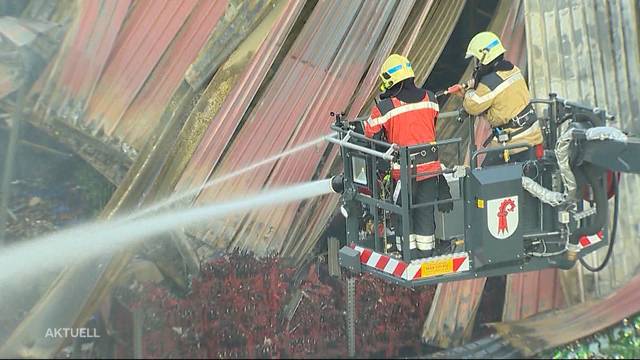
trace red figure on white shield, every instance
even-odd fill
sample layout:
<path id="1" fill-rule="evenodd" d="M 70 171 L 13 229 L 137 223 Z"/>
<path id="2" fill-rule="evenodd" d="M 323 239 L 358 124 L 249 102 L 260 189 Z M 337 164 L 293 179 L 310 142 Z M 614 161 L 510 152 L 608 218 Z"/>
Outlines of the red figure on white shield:
<path id="1" fill-rule="evenodd" d="M 519 221 L 518 196 L 511 196 L 511 197 L 489 200 L 487 203 L 487 222 L 490 233 L 496 238 L 503 239 L 510 237 L 517 228 Z"/>

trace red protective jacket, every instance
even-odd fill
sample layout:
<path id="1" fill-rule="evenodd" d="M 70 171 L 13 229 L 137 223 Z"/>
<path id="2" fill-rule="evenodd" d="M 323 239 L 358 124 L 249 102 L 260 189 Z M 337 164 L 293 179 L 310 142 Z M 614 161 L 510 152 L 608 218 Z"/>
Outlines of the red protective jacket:
<path id="1" fill-rule="evenodd" d="M 373 109 L 369 118 L 364 125 L 365 136 L 371 137 L 383 129 L 388 142 L 403 146 L 409 146 L 436 142 L 436 121 L 439 110 L 438 104 L 435 100 L 435 95 L 428 90 L 423 100 L 415 103 L 405 103 L 394 97 L 379 101 Z M 427 162 L 418 163 L 417 173 L 441 171 L 441 166 L 436 153 L 427 155 Z M 397 180 L 401 177 L 399 164 L 393 163 L 392 168 L 392 177 Z M 436 175 L 418 177 L 419 181 Z"/>

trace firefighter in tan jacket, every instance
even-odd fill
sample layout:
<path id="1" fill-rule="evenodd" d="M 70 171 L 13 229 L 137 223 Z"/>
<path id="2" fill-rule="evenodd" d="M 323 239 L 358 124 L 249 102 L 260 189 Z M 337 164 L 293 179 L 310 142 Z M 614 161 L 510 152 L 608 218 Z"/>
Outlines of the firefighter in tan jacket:
<path id="1" fill-rule="evenodd" d="M 503 58 L 505 50 L 497 36 L 490 32 L 484 32 L 476 35 L 471 41 L 467 50 L 467 58 L 473 57 L 477 60 L 473 78 L 463 88 L 465 89 L 463 106 L 466 112 L 472 115 L 478 115 L 483 114 L 492 128 L 492 135 L 485 141 L 484 146 L 490 145 L 495 146 L 522 143 L 529 144 L 530 148 L 520 148 L 488 153 L 482 165 L 486 166 L 509 162 L 523 162 L 533 158 L 535 152 L 539 152 L 542 148 L 543 136 L 534 111 L 530 103 L 530 96 L 528 88 L 520 69 Z M 458 95 L 462 96 L 461 91 Z"/>

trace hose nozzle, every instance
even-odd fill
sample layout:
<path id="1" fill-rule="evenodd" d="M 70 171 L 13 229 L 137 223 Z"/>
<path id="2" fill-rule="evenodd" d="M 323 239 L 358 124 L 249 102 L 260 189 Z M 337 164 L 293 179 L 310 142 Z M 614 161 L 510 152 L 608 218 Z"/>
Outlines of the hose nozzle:
<path id="1" fill-rule="evenodd" d="M 469 85 L 465 84 L 455 84 L 445 89 L 447 90 L 440 91 L 436 93 L 436 97 L 439 97 L 451 94 L 459 91 L 463 91 L 467 89 Z"/>
<path id="2" fill-rule="evenodd" d="M 341 194 L 344 192 L 344 178 L 343 174 L 341 174 L 335 176 L 331 178 L 331 184 L 330 182 L 331 190 L 336 193 Z"/>

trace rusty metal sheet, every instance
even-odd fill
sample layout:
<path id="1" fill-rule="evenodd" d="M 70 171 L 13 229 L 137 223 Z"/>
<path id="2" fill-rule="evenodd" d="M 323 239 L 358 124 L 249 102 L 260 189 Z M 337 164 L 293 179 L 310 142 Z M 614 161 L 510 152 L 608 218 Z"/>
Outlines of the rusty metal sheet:
<path id="1" fill-rule="evenodd" d="M 636 275 L 625 285 L 604 299 L 575 305 L 565 309 L 553 311 L 527 320 L 490 324 L 498 333 L 514 347 L 518 349 L 526 356 L 532 356 L 542 351 L 573 341 L 604 329 L 618 322 L 627 317 L 640 312 L 640 276 Z"/>
<path id="2" fill-rule="evenodd" d="M 417 51 L 412 50 L 415 44 L 422 43 L 427 34 L 442 32 L 449 33 L 455 24 L 455 19 L 459 14 L 458 7 L 462 7 L 464 3 L 451 4 L 450 2 L 430 1 L 416 3 L 411 10 L 402 7 L 411 5 L 406 2 L 400 2 L 401 7 L 398 8 L 388 29 L 402 29 L 400 36 L 393 34 L 393 39 L 397 37 L 396 44 L 392 46 L 395 50 L 406 53 L 414 51 L 415 57 L 411 58 L 413 62 L 424 66 L 414 65 L 418 77 L 427 75 L 432 67 L 428 64 L 438 58 L 440 46 L 436 46 L 436 50 L 428 51 Z M 297 220 L 292 223 L 282 248 L 282 254 L 301 260 L 315 244 L 324 229 L 326 223 L 331 217 L 337 204 L 337 199 L 333 196 L 306 202 L 302 207 L 291 207 L 290 212 L 295 209 Z M 355 95 L 355 99 L 350 108 L 348 116 L 353 117 L 357 115 L 362 111 L 368 112 L 372 103 L 372 96 L 375 92 L 378 73 L 380 64 L 388 54 L 385 46 L 381 45 L 371 66 L 364 80 L 360 91 Z M 338 171 L 330 172 L 337 154 L 337 149 L 333 148 L 331 152 L 323 158 L 326 162 L 317 174 L 320 179 Z M 286 225 L 279 227 L 274 226 L 275 231 L 284 231 L 279 229 L 287 229 Z M 432 21 L 428 19 L 440 19 L 441 22 Z M 363 107 L 363 101 L 368 105 Z M 268 229 L 264 232 L 270 235 Z"/>
<path id="3" fill-rule="evenodd" d="M 416 74 L 416 84 L 423 84 L 433 68 L 448 40 L 467 1 L 435 1 L 427 16 L 418 36 L 416 41 L 409 52 L 409 59 L 411 59 L 413 66 L 420 71 Z"/>
<path id="4" fill-rule="evenodd" d="M 128 108 L 119 121 L 110 125 L 115 127 L 113 132 L 116 137 L 123 139 L 130 145 L 139 150 L 148 138 L 149 133 L 155 129 L 158 122 L 173 93 L 181 82 L 188 68 L 200 52 L 227 7 L 227 1 L 200 1 L 196 5 L 191 14 L 180 30 L 147 80 L 132 104 Z"/>
<path id="5" fill-rule="evenodd" d="M 305 115 L 307 108 L 312 106 L 317 94 L 330 89 L 322 87 L 330 69 L 332 62 L 362 5 L 359 1 L 345 3 L 331 2 L 319 2 L 287 55 L 280 65 L 278 71 L 271 80 L 260 101 L 249 116 L 220 162 L 213 176 L 228 173 L 282 151 L 290 140 L 297 127 L 305 122 Z M 273 166 L 266 166 L 258 169 L 249 176 L 240 177 L 227 184 L 207 189 L 200 196 L 198 201 L 203 202 L 218 200 L 223 197 L 241 193 L 254 192 L 263 187 Z M 226 219 L 228 226 L 211 226 L 209 237 L 225 247 L 230 239 L 220 235 L 226 233 L 235 233 L 241 221 L 241 217 Z M 345 80 L 359 75 L 343 73 Z M 322 123 L 322 119 L 308 119 L 306 122 L 316 121 Z M 336 91 L 341 90 L 336 88 L 331 90 Z M 328 128 L 328 114 L 326 124 Z"/>
<path id="6" fill-rule="evenodd" d="M 617 115 L 617 121 L 611 125 L 637 134 L 640 130 L 640 123 L 637 119 L 640 112 L 640 103 L 636 100 L 640 90 L 640 52 L 639 47 L 637 2 L 626 0 L 615 0 L 604 2 L 593 0 L 567 0 L 550 2 L 536 0 L 524 2 L 525 7 L 530 88 L 535 97 L 547 97 L 551 91 L 563 97 L 604 108 Z M 622 284 L 632 276 L 640 263 L 640 248 L 636 247 L 637 234 L 640 222 L 640 205 L 633 195 L 640 184 L 640 176 L 624 174 L 620 184 L 620 210 L 619 229 L 612 260 L 604 270 L 595 274 L 580 271 L 580 267 L 562 273 L 567 293 L 573 296 L 566 300 L 571 303 L 608 293 Z M 590 264 L 601 264 L 606 248 L 586 257 Z"/>
<path id="7" fill-rule="evenodd" d="M 425 343 L 445 348 L 461 344 L 470 338 L 473 327 L 475 315 L 479 306 L 486 279 L 486 278 L 467 280 L 438 285 L 427 319 L 423 328 L 422 338 Z"/>
<path id="8" fill-rule="evenodd" d="M 407 46 L 412 46 L 419 32 L 417 28 L 405 28 L 408 19 L 414 9 L 422 10 L 427 14 L 434 0 L 416 3 L 412 0 L 408 0 L 399 3 L 385 33 L 384 37 L 380 44 L 377 46 L 375 55 L 367 72 L 361 83 L 347 114 L 347 118 L 354 118 L 364 112 L 369 112 L 373 103 L 373 98 L 377 93 L 379 81 L 379 70 L 386 59 L 403 35 L 408 36 Z M 424 17 L 419 17 L 420 21 Z"/>
<path id="9" fill-rule="evenodd" d="M 432 14 L 430 14 L 436 1 L 419 1 L 414 4 L 406 19 L 404 15 L 407 10 L 408 2 L 403 1 L 397 10 L 373 61 L 349 110 L 348 114 L 350 118 L 368 113 L 373 105 L 373 98 L 377 92 L 377 84 L 380 65 L 389 54 L 386 49 L 388 42 L 397 39 L 391 51 L 407 54 L 418 40 L 422 38 L 423 25 Z M 335 197 L 326 197 L 326 198 L 308 201 L 298 211 L 298 216 L 302 219 L 293 225 L 287 238 L 298 240 L 285 243 L 282 253 L 300 261 L 308 254 L 322 234 L 327 222 L 335 212 L 339 199 Z M 325 178 L 340 171 L 341 163 L 337 161 L 338 148 L 334 146 L 325 158 L 324 164 L 317 174 L 318 178 Z M 415 72 L 420 75 L 426 73 L 423 69 L 415 67 Z M 436 26 L 426 31 L 438 31 Z M 399 35 L 394 33 L 401 28 Z M 364 100 L 366 105 L 360 106 Z"/>
<path id="10" fill-rule="evenodd" d="M 265 47 L 265 41 L 273 41 L 273 37 L 267 40 L 267 36 L 276 32 L 287 34 L 289 27 L 280 28 L 284 9 L 292 26 L 299 11 L 305 6 L 303 1 L 281 2 L 266 0 L 248 2 L 237 0 L 242 11 L 226 12 L 224 17 L 219 20 L 209 42 L 205 45 L 196 59 L 190 66 L 180 87 L 173 96 L 172 104 L 179 99 L 178 111 L 171 111 L 171 117 L 186 118 L 179 137 L 171 151 L 172 155 L 163 172 L 159 193 L 151 195 L 155 198 L 166 196 L 179 189 L 183 180 L 194 181 L 205 181 L 212 168 L 208 166 L 208 162 L 195 167 L 197 173 L 203 170 L 202 177 L 191 176 L 192 169 L 184 170 L 196 162 L 191 160 L 209 139 L 214 139 L 215 146 L 228 143 L 233 136 L 209 138 L 208 127 L 216 128 L 222 121 L 214 119 L 224 105 L 228 110 L 232 92 L 234 97 L 241 93 L 243 101 L 252 98 L 253 91 L 258 91 L 259 85 L 251 88 L 237 86 L 239 81 L 246 75 L 252 77 L 251 81 L 259 84 L 268 71 L 253 67 L 254 72 L 249 73 L 247 68 L 259 61 L 269 63 L 277 55 L 261 52 Z M 233 109 L 233 114 L 244 113 L 242 103 L 236 103 Z M 235 117 L 224 116 L 220 118 L 228 122 L 241 121 Z M 198 192 L 192 190 L 184 203 L 189 203 Z M 273 44 L 272 48 L 279 48 L 280 44 Z M 189 94 L 190 100 L 185 99 L 185 94 Z M 231 37 L 232 41 L 223 41 Z M 210 68 L 202 66 L 207 63 Z"/>
<path id="11" fill-rule="evenodd" d="M 328 115 L 332 110 L 345 109 L 350 101 L 350 97 L 357 90 L 363 75 L 367 70 L 379 38 L 383 36 L 388 23 L 394 15 L 397 4 L 393 2 L 369 4 L 365 2 L 353 22 L 328 70 L 326 77 L 313 97 L 311 103 L 298 121 L 296 132 L 288 141 L 287 148 L 291 148 L 315 139 L 329 132 L 328 128 L 332 120 Z M 291 224 L 296 221 L 306 223 L 305 219 L 296 219 L 299 204 L 292 204 L 270 211 L 261 211 L 246 219 L 244 227 L 236 238 L 244 241 L 235 243 L 244 248 L 248 244 L 254 245 L 255 239 L 265 246 L 258 246 L 259 251 L 268 253 L 273 251 L 280 252 L 291 229 Z M 295 156 L 282 159 L 275 165 L 266 183 L 266 187 L 276 187 L 310 180 L 315 174 L 323 156 L 326 143 L 316 148 L 305 150 Z M 291 241 L 301 241 L 298 239 L 287 239 Z M 304 239 L 311 242 L 316 239 Z M 408 10 L 403 16 L 408 16 Z"/>
<path id="12" fill-rule="evenodd" d="M 424 326 L 423 340 L 431 344 L 442 347 L 457 346 L 467 340 L 470 333 L 464 334 L 465 329 L 472 329 L 476 312 L 483 292 L 486 279 L 468 280 L 475 285 L 463 287 L 455 283 L 438 284 L 439 291 L 447 294 L 447 297 L 439 297 L 435 298 Z M 516 62 L 525 57 L 521 54 L 526 50 L 521 44 L 524 40 L 524 23 L 522 2 L 502 0 L 498 5 L 488 29 L 499 34 L 507 50 L 506 57 L 520 66 L 525 64 Z M 454 122 L 438 122 L 438 138 L 467 137 L 466 126 L 460 126 Z M 476 145 L 483 142 L 489 131 L 489 127 L 486 121 L 477 121 L 475 129 Z M 521 309 L 522 305 L 518 301 L 526 296 L 519 296 L 515 298 L 508 293 L 505 302 L 505 309 Z M 458 99 L 454 98 L 447 103 L 444 108 L 450 109 L 460 107 L 462 102 Z M 466 80 L 470 76 L 472 69 L 471 63 L 463 76 L 462 80 Z M 523 284 L 523 279 L 516 276 L 514 285 Z M 522 286 L 507 286 L 511 289 L 522 289 Z M 459 305 L 469 301 L 473 302 L 462 307 Z M 557 284 L 553 283 L 550 289 L 555 289 Z M 540 293 L 544 296 L 549 293 L 545 291 Z"/>
<path id="13" fill-rule="evenodd" d="M 98 2 L 94 1 L 82 3 L 85 11 L 82 17 L 81 26 L 78 30 L 73 45 L 65 58 L 64 69 L 57 87 L 64 92 L 59 93 L 64 96 L 59 103 L 61 116 L 79 117 L 85 109 L 86 102 L 91 95 L 106 65 L 118 35 L 129 9 L 131 0 L 124 1 L 110 1 Z M 64 109 L 68 105 L 70 109 Z"/>
<path id="14" fill-rule="evenodd" d="M 404 54 L 408 54 L 418 39 L 420 32 L 420 30 L 428 17 L 435 0 L 431 0 L 427 1 L 420 1 L 416 3 L 401 33 L 399 41 L 394 47 L 396 53 Z"/>
<path id="15" fill-rule="evenodd" d="M 399 41 L 409 48 L 413 44 L 411 39 L 415 40 L 420 28 L 416 23 L 422 23 L 432 3 L 431 1 L 414 3 L 410 1 L 402 1 L 398 5 L 381 42 L 376 49 L 372 62 L 357 91 L 347 113 L 348 118 L 353 118 L 361 114 L 369 112 L 373 103 L 373 98 L 377 92 L 377 85 L 380 66 Z M 297 211 L 296 219 L 288 231 L 286 239 L 292 239 L 283 243 L 281 254 L 301 261 L 315 245 L 325 228 L 328 221 L 335 212 L 339 199 L 335 197 L 327 197 L 320 199 L 312 199 L 304 203 Z M 337 161 L 338 147 L 333 147 L 329 153 L 323 158 L 324 164 L 317 174 L 317 178 L 325 178 L 340 171 L 334 165 L 341 166 L 341 162 Z M 410 40 L 404 41 L 406 36 Z M 411 18 L 412 14 L 415 18 Z"/>
<path id="16" fill-rule="evenodd" d="M 56 61 L 51 81 L 47 84 L 40 101 L 46 102 L 48 113 L 60 116 L 64 116 L 69 112 L 64 109 L 60 105 L 70 91 L 71 84 L 71 80 L 76 70 L 81 72 L 82 68 L 78 65 L 77 70 L 75 66 L 81 59 L 81 55 L 82 49 L 88 46 L 87 42 L 89 37 L 93 32 L 93 24 L 95 23 L 100 3 L 98 0 L 93 0 L 80 4 L 79 9 L 78 16 L 74 18 L 74 23 L 71 29 L 66 36 Z M 99 58 L 96 62 L 100 62 Z"/>
<path id="17" fill-rule="evenodd" d="M 537 313 L 559 308 L 564 305 L 565 299 L 557 270 L 551 270 L 508 275 L 507 279 L 503 312 L 503 321 L 516 320 L 526 318 Z M 506 57 L 526 72 L 526 50 L 524 4 L 521 0 L 513 4 L 506 16 L 503 28 L 500 34 L 507 49 Z M 476 139 L 483 141 L 489 134 L 489 128 L 484 121 L 484 126 L 476 128 Z"/>
<path id="18" fill-rule="evenodd" d="M 304 5 L 304 1 L 289 1 L 284 11 L 265 38 L 239 79 L 235 81 L 235 85 L 226 97 L 211 120 L 198 146 L 185 168 L 183 174 L 175 187 L 175 192 L 179 192 L 200 187 L 206 182 L 223 153 L 228 144 L 233 141 L 233 135 L 271 66 Z M 209 107 L 221 101 L 217 93 L 217 84 L 212 84 L 205 92 L 203 98 L 208 103 L 201 111 L 208 116 L 210 112 Z"/>
<path id="19" fill-rule="evenodd" d="M 291 241 L 287 241 L 284 245 L 281 252 L 283 256 L 294 259 L 297 263 L 301 263 L 308 259 L 308 254 L 310 254 L 326 228 L 326 225 L 331 216 L 336 213 L 335 209 L 338 207 L 339 199 L 337 196 L 326 196 L 305 204 L 298 211 L 299 220 L 294 223 L 292 230 L 287 237 Z"/>
<path id="20" fill-rule="evenodd" d="M 64 339 L 38 339 L 33 342 L 30 334 L 41 333 L 53 324 L 65 327 L 81 326 L 91 315 L 110 290 L 114 281 L 130 259 L 131 252 L 126 251 L 115 256 L 106 256 L 89 264 L 78 264 L 67 269 L 52 285 L 45 295 L 27 317 L 13 333 L 10 340 L 1 347 L 0 354 L 19 354 L 24 357 L 51 357 L 60 347 Z M 174 131 L 162 133 L 157 141 L 150 141 L 131 170 L 128 177 L 122 182 L 112 200 L 102 214 L 103 218 L 109 218 L 118 211 L 122 212 L 131 208 L 140 203 L 147 191 L 156 186 L 159 170 L 166 165 L 167 151 L 174 143 L 182 119 L 178 117 L 171 120 L 178 126 L 173 126 Z M 244 51 L 232 56 L 244 56 L 253 54 L 249 45 Z M 241 25 L 253 28 L 251 24 Z M 240 66 L 237 62 L 232 64 Z"/>
<path id="21" fill-rule="evenodd" d="M 228 5 L 229 9 L 219 23 L 210 41 L 204 46 L 199 57 L 191 64 L 185 75 L 185 80 L 192 88 L 197 89 L 205 87 L 210 79 L 212 72 L 217 70 L 221 63 L 223 63 L 236 48 L 240 42 L 244 41 L 248 34 L 254 32 L 254 26 L 266 13 L 270 13 L 274 8 L 282 6 L 280 3 L 274 0 L 254 0 L 250 1 L 242 0 L 231 0 Z"/>
<path id="22" fill-rule="evenodd" d="M 40 95 L 36 108 L 46 104 L 48 113 L 66 118 L 77 119 L 84 110 L 87 100 L 93 91 L 111 52 L 117 35 L 123 23 L 129 8 L 130 0 L 117 1 L 87 0 L 78 4 L 79 10 L 58 54 L 53 62 L 49 64 L 50 71 L 46 72 L 41 79 L 44 84 L 44 89 Z"/>
<path id="23" fill-rule="evenodd" d="M 452 348 L 429 354 L 426 358 L 433 359 L 516 359 L 523 358 L 521 353 L 509 345 L 509 343 L 496 334 L 495 334 L 475 340 L 458 347 Z"/>
<path id="24" fill-rule="evenodd" d="M 88 104 L 86 116 L 83 120 L 86 124 L 94 124 L 95 127 L 103 129 L 107 135 L 111 136 L 120 120 L 139 92 L 167 49 L 198 3 L 196 0 L 173 1 L 140 0 L 134 3 L 133 9 L 129 13 L 126 21 L 116 40 L 116 44 L 111 54 L 107 65 Z"/>
<path id="25" fill-rule="evenodd" d="M 558 276 L 558 271 L 554 269 L 549 269 L 540 271 L 508 275 L 505 293 L 505 300 L 502 318 L 503 321 L 512 321 L 527 318 L 538 313 L 560 308 L 564 305 L 564 296 Z"/>

